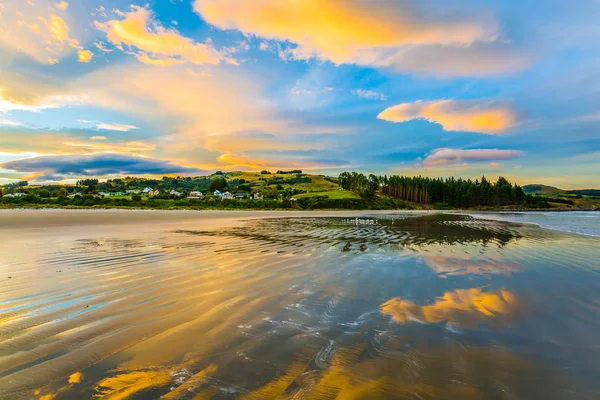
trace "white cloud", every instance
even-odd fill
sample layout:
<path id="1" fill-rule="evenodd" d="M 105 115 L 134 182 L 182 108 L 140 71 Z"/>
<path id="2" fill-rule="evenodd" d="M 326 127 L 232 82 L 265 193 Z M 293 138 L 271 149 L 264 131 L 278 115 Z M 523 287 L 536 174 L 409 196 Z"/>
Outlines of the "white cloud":
<path id="1" fill-rule="evenodd" d="M 22 123 L 15 121 L 7 119 L 1 118 L 0 116 L 0 125 L 15 126 L 21 126 L 22 124 Z"/>
<path id="2" fill-rule="evenodd" d="M 122 132 L 128 132 L 132 130 L 139 129 L 137 126 L 125 124 L 112 123 L 94 122 L 96 121 L 79 120 L 78 122 L 88 126 L 90 126 L 100 130 L 106 130 Z"/>
<path id="3" fill-rule="evenodd" d="M 360 89 L 355 89 L 351 91 L 354 95 L 368 99 L 375 100 L 385 100 L 386 98 L 384 94 L 382 93 L 370 90 Z"/>
<path id="4" fill-rule="evenodd" d="M 488 149 L 472 149 L 468 150 L 445 148 L 435 149 L 423 162 L 423 165 L 427 166 L 448 165 L 463 163 L 467 161 L 474 162 L 486 162 L 490 161 L 512 159 L 520 157 L 524 155 L 522 151 L 512 150 Z"/>

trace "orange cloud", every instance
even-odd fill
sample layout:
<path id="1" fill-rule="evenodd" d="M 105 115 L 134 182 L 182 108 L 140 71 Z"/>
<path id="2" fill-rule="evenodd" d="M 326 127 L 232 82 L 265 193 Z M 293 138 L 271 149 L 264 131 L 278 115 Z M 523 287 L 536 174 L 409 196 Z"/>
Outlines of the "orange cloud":
<path id="1" fill-rule="evenodd" d="M 102 23 L 95 20 L 95 26 L 106 34 L 109 42 L 122 49 L 123 44 L 137 49 L 136 56 L 141 62 L 157 66 L 167 66 L 179 63 L 206 64 L 217 64 L 224 62 L 236 64 L 234 60 L 228 58 L 210 45 L 196 42 L 189 38 L 183 36 L 173 29 L 167 29 L 155 20 L 152 12 L 144 8 L 134 6 L 131 12 L 123 13 L 124 19 L 120 20 L 113 20 Z"/>
<path id="2" fill-rule="evenodd" d="M 0 70 L 0 115 L 14 110 L 21 111 L 38 112 L 46 109 L 57 108 L 69 105 L 74 105 L 81 104 L 86 95 L 75 88 L 70 88 L 65 82 L 48 76 L 39 76 L 36 74 L 24 74 L 12 71 L 6 71 Z"/>
<path id="3" fill-rule="evenodd" d="M 88 63 L 92 59 L 94 55 L 91 51 L 87 50 L 79 50 L 78 53 L 78 61 L 84 63 Z"/>
<path id="4" fill-rule="evenodd" d="M 70 20 L 69 15 L 60 16 L 54 13 L 58 10 L 64 13 L 67 8 L 61 3 L 55 4 L 49 0 L 38 0 L 34 8 L 23 1 L 4 4 L 2 23 L 0 27 L 0 45 L 19 53 L 25 54 L 44 64 L 55 64 L 64 56 L 76 50 L 82 50 L 80 42 L 74 38 L 69 25 L 65 19 Z"/>
<path id="5" fill-rule="evenodd" d="M 392 122 L 405 122 L 417 119 L 422 119 L 442 125 L 445 131 L 469 131 L 497 135 L 501 135 L 517 124 L 517 113 L 507 105 L 494 104 L 489 102 L 458 100 L 441 100 L 437 101 L 419 101 L 412 103 L 404 103 L 388 108 L 379 114 L 377 118 Z"/>
<path id="6" fill-rule="evenodd" d="M 497 24 L 482 13 L 459 11 L 448 6 L 443 14 L 426 9 L 416 1 L 393 2 L 385 0 L 323 0 L 319 1 L 309 0 L 284 1 L 274 0 L 256 0 L 242 4 L 236 0 L 195 0 L 194 9 L 205 21 L 222 29 L 234 29 L 263 38 L 294 43 L 296 47 L 288 49 L 262 42 L 261 49 L 277 51 L 281 57 L 289 59 L 308 59 L 314 57 L 338 63 L 352 63 L 439 74 L 446 74 L 444 59 L 451 60 L 451 74 L 463 75 L 466 71 L 472 74 L 496 73 L 521 67 L 514 56 L 504 51 L 506 41 L 501 41 L 497 29 Z M 412 54 L 416 48 L 421 54 Z M 463 69 L 455 68 L 459 62 Z M 460 63 L 461 59 L 472 61 Z"/>
<path id="7" fill-rule="evenodd" d="M 433 304 L 421 306 L 410 301 L 399 298 L 394 298 L 381 305 L 380 309 L 381 313 L 391 316 L 393 320 L 399 323 L 407 323 L 415 319 L 421 321 L 429 323 L 439 323 L 444 321 L 461 326 L 471 328 L 483 323 L 494 323 L 505 322 L 515 317 L 520 311 L 520 303 L 517 297 L 511 292 L 507 290 L 501 290 L 490 292 L 483 292 L 481 288 L 474 288 L 470 289 L 460 289 L 453 292 L 446 292 L 442 297 L 438 297 Z"/>
<path id="8" fill-rule="evenodd" d="M 69 5 L 66 1 L 63 0 L 55 4 L 55 6 L 58 10 L 62 11 L 66 11 L 68 9 Z"/>

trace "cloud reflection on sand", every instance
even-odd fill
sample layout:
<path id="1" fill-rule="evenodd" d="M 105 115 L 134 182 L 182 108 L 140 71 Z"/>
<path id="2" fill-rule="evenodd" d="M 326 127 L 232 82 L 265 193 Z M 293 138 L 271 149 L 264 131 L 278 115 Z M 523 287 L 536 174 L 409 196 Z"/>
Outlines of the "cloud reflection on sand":
<path id="1" fill-rule="evenodd" d="M 515 294 L 507 290 L 501 290 L 489 292 L 484 292 L 480 287 L 471 289 L 461 289 L 451 292 L 447 292 L 442 296 L 435 299 L 434 303 L 420 306 L 411 301 L 402 299 L 398 297 L 389 300 L 381 305 L 381 312 L 391 316 L 397 323 L 407 323 L 415 320 L 430 323 L 446 322 L 463 327 L 473 328 L 479 324 L 486 323 L 490 325 L 507 325 L 517 316 L 521 314 L 521 305 Z"/>

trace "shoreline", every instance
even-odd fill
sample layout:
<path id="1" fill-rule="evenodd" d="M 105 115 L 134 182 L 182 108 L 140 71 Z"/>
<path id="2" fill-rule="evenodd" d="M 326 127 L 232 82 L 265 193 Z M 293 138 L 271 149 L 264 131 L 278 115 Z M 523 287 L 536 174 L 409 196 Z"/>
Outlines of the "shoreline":
<path id="1" fill-rule="evenodd" d="M 69 209 L 57 209 L 51 208 L 41 209 L 21 208 L 19 209 L 0 209 L 0 231 L 28 228 L 43 228 L 54 227 L 58 228 L 76 226 L 102 225 L 103 226 L 128 224 L 141 225 L 150 225 L 160 223 L 196 223 L 216 221 L 235 223 L 233 221 L 266 218 L 324 217 L 331 216 L 347 217 L 352 216 L 372 215 L 376 214 L 381 215 L 394 213 L 413 214 L 418 215 L 442 212 L 431 210 L 293 210 L 169 210 L 135 209 L 101 209 L 97 208 Z"/>
<path id="2" fill-rule="evenodd" d="M 304 209 L 282 208 L 273 209 L 261 208 L 189 208 L 181 207 L 166 209 L 142 207 L 87 207 L 83 206 L 53 207 L 41 206 L 43 207 L 24 207 L 20 205 L 17 207 L 8 207 L 4 206 L 0 206 L 0 212 L 4 211 L 21 210 L 62 210 L 66 211 L 93 210 L 120 210 L 143 211 L 179 211 L 202 212 L 210 211 L 243 212 L 255 212 L 259 211 L 270 212 L 311 212 L 315 211 L 356 212 L 376 211 L 381 212 L 404 211 L 427 211 L 450 212 L 473 212 L 488 213 L 513 212 L 600 212 L 600 208 L 573 208 L 569 209 L 561 208 L 523 208 L 483 209 L 462 209 L 458 208 L 454 209 L 439 209 L 427 208 L 417 209 L 413 208 L 409 209 L 370 209 L 360 210 L 333 208 L 329 209 Z"/>

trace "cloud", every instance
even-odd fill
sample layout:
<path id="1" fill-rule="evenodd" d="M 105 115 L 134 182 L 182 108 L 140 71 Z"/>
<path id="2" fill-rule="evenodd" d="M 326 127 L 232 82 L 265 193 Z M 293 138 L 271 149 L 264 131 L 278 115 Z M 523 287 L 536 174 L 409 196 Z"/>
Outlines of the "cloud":
<path id="1" fill-rule="evenodd" d="M 122 141 L 106 143 L 98 143 L 98 137 L 95 139 L 89 139 L 93 142 L 79 141 L 67 141 L 62 144 L 67 147 L 64 152 L 68 153 L 77 150 L 78 153 L 89 152 L 99 152 L 103 151 L 110 152 L 144 154 L 152 151 L 156 149 L 154 144 L 138 141 Z"/>
<path id="2" fill-rule="evenodd" d="M 94 54 L 89 50 L 79 50 L 77 54 L 78 54 L 78 61 L 82 63 L 88 63 L 93 58 Z"/>
<path id="3" fill-rule="evenodd" d="M 386 109 L 378 115 L 379 119 L 394 122 L 406 122 L 416 119 L 422 119 L 442 125 L 445 131 L 465 131 L 499 135 L 514 127 L 518 121 L 518 115 L 510 106 L 489 101 L 473 100 L 439 100 L 437 101 L 419 101 L 412 103 L 403 103 Z"/>
<path id="4" fill-rule="evenodd" d="M 468 150 L 445 148 L 435 149 L 423 162 L 423 165 L 428 166 L 444 165 L 461 163 L 465 161 L 480 162 L 485 162 L 493 160 L 502 160 L 518 158 L 524 155 L 522 151 L 512 150 L 486 149 L 474 149 Z"/>
<path id="5" fill-rule="evenodd" d="M 77 104 L 80 100 L 69 91 L 64 84 L 49 77 L 42 77 L 32 74 L 25 75 L 17 72 L 0 70 L 0 114 L 6 113 L 13 110 L 18 111 L 38 112 L 45 109 L 60 107 L 69 104 Z"/>
<path id="6" fill-rule="evenodd" d="M 43 175 L 76 176 L 135 175 L 147 175 L 178 174 L 187 175 L 205 173 L 201 170 L 176 165 L 166 161 L 133 155 L 114 153 L 98 153 L 79 155 L 75 154 L 63 155 L 43 156 L 12 161 L 0 164 L 0 168 L 29 173 L 42 173 Z"/>
<path id="7" fill-rule="evenodd" d="M 409 300 L 398 298 L 394 298 L 381 305 L 380 310 L 382 314 L 390 315 L 395 322 L 402 323 L 408 323 L 416 319 L 428 323 L 438 323 L 446 321 L 452 324 L 468 328 L 474 328 L 481 324 L 504 324 L 513 320 L 522 313 L 520 301 L 513 292 L 506 290 L 501 290 L 489 292 L 484 292 L 479 287 L 470 289 L 460 289 L 453 292 L 446 292 L 442 297 L 438 297 L 433 304 L 420 306 Z"/>
<path id="8" fill-rule="evenodd" d="M 26 153 L 44 155 L 85 154 L 103 152 L 126 153 L 147 156 L 156 150 L 157 145 L 150 141 L 127 141 L 121 140 L 110 142 L 106 136 L 97 136 L 89 131 L 76 130 L 63 132 L 59 130 L 34 129 L 22 127 L 14 127 L 8 126 L 0 135 L 0 149 L 13 154 Z"/>
<path id="9" fill-rule="evenodd" d="M 216 72 L 214 76 L 190 77 L 183 66 L 165 69 L 158 69 L 145 65 L 128 63 L 97 70 L 76 81 L 72 84 L 85 94 L 89 103 L 95 105 L 135 114 L 155 124 L 167 124 L 159 127 L 179 133 L 185 133 L 188 141 L 181 144 L 185 147 L 209 134 L 234 132 L 244 130 L 268 130 L 273 124 L 270 114 L 270 104 L 263 99 L 261 83 L 246 78 L 235 72 Z"/>
<path id="10" fill-rule="evenodd" d="M 49 0 L 38 0 L 33 8 L 24 1 L 4 3 L 2 23 L 0 25 L 0 45 L 18 53 L 24 54 L 43 64 L 55 64 L 63 57 L 74 51 L 82 49 L 79 41 L 74 37 L 67 19 L 73 21 L 69 15 L 64 14 L 66 8 L 62 9 L 62 3 L 56 4 Z M 57 9 L 62 12 L 63 16 L 55 14 Z"/>
<path id="11" fill-rule="evenodd" d="M 489 13 L 472 7 L 459 8 L 446 2 L 435 0 L 420 1 L 358 0 L 339 1 L 335 0 L 307 1 L 255 0 L 242 5 L 236 0 L 195 0 L 194 9 L 205 21 L 222 29 L 234 29 L 271 40 L 294 43 L 295 47 L 281 48 L 264 42 L 259 46 L 264 50 L 276 49 L 284 59 L 304 59 L 317 58 L 338 64 L 347 63 L 392 68 L 405 71 L 446 75 L 464 75 L 468 73 L 479 75 L 495 74 L 521 68 L 525 62 L 498 30 L 498 23 L 489 17 Z"/>
<path id="12" fill-rule="evenodd" d="M 22 124 L 22 123 L 8 119 L 0 118 L 0 125 L 15 126 L 21 126 Z"/>
<path id="13" fill-rule="evenodd" d="M 79 120 L 78 122 L 94 128 L 100 130 L 105 130 L 123 132 L 128 132 L 132 130 L 139 129 L 137 126 L 125 124 L 96 122 L 84 120 Z"/>
<path id="14" fill-rule="evenodd" d="M 218 64 L 222 62 L 237 64 L 235 60 L 227 57 L 209 44 L 199 43 L 178 33 L 176 30 L 163 27 L 154 17 L 152 12 L 142 7 L 132 6 L 132 12 L 120 13 L 125 19 L 103 22 L 95 21 L 95 26 L 100 30 L 106 33 L 108 41 L 122 50 L 124 45 L 138 50 L 132 52 L 140 62 L 157 66 L 167 66 L 181 63 L 204 64 Z"/>
<path id="15" fill-rule="evenodd" d="M 55 6 L 58 10 L 62 11 L 66 11 L 69 6 L 69 4 L 65 1 L 64 0 L 55 4 Z"/>
<path id="16" fill-rule="evenodd" d="M 385 100 L 386 98 L 384 94 L 374 91 L 370 90 L 358 89 L 354 89 L 356 90 L 352 90 L 352 94 L 361 97 L 368 99 L 377 100 Z"/>

